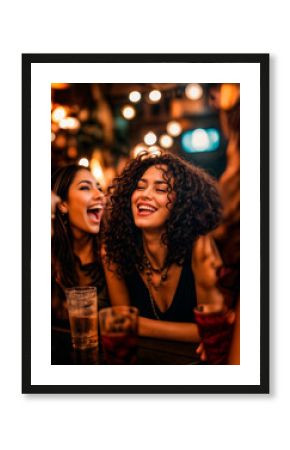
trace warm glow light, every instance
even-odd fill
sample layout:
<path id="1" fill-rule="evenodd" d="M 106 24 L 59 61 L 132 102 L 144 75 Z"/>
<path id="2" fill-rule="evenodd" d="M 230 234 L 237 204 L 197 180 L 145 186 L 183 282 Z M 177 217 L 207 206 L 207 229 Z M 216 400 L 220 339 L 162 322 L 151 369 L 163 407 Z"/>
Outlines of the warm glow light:
<path id="1" fill-rule="evenodd" d="M 51 86 L 53 89 L 67 89 L 69 86 L 69 84 L 67 83 L 52 83 Z"/>
<path id="2" fill-rule="evenodd" d="M 61 120 L 65 118 L 67 114 L 65 108 L 61 106 L 57 106 L 53 111 L 51 115 L 53 121 L 57 123 Z"/>
<path id="3" fill-rule="evenodd" d="M 150 146 L 148 149 L 148 151 L 149 151 L 151 155 L 160 156 L 162 152 L 161 151 L 160 147 L 153 145 L 154 146 Z"/>
<path id="4" fill-rule="evenodd" d="M 65 136 L 62 134 L 58 134 L 55 139 L 54 144 L 57 148 L 65 148 L 67 144 L 67 141 L 66 136 Z"/>
<path id="5" fill-rule="evenodd" d="M 78 165 L 86 167 L 89 167 L 89 162 L 87 158 L 81 158 L 78 163 Z"/>
<path id="6" fill-rule="evenodd" d="M 158 90 L 153 90 L 149 93 L 149 97 L 150 101 L 154 102 L 158 102 L 161 98 L 161 92 Z"/>
<path id="7" fill-rule="evenodd" d="M 139 154 L 140 155 L 143 151 L 144 152 L 148 151 L 148 147 L 145 145 L 141 143 L 140 143 L 136 145 L 133 150 L 133 158 L 137 158 Z"/>
<path id="8" fill-rule="evenodd" d="M 78 115 L 79 119 L 83 122 L 88 121 L 89 117 L 89 110 L 85 108 L 83 109 L 81 109 Z"/>
<path id="9" fill-rule="evenodd" d="M 157 139 L 156 135 L 154 135 L 156 134 L 150 131 L 144 136 L 144 142 L 148 145 L 154 145 L 156 143 Z"/>
<path id="10" fill-rule="evenodd" d="M 192 136 L 192 146 L 197 150 L 202 151 L 208 149 L 209 145 L 210 147 L 210 142 L 208 134 L 204 129 L 197 129 L 193 131 Z"/>
<path id="11" fill-rule="evenodd" d="M 182 128 L 179 122 L 175 121 L 172 121 L 167 124 L 167 130 L 168 134 L 174 137 L 175 137 L 181 134 Z"/>
<path id="12" fill-rule="evenodd" d="M 60 120 L 59 125 L 62 129 L 68 129 L 75 130 L 79 128 L 80 124 L 79 120 L 73 117 L 67 117 L 65 118 Z"/>
<path id="13" fill-rule="evenodd" d="M 72 159 L 76 158 L 78 154 L 77 148 L 74 146 L 70 146 L 67 150 L 67 156 Z"/>
<path id="14" fill-rule="evenodd" d="M 94 158 L 93 158 L 90 165 L 91 167 L 91 171 L 94 176 L 96 179 L 101 185 L 103 188 L 106 184 L 106 182 L 103 170 L 101 165 L 98 159 Z"/>
<path id="15" fill-rule="evenodd" d="M 53 142 L 54 141 L 56 137 L 55 133 L 51 132 L 51 141 Z"/>
<path id="16" fill-rule="evenodd" d="M 140 101 L 141 97 L 141 93 L 138 91 L 134 91 L 130 92 L 129 96 L 129 100 L 134 103 L 136 103 Z"/>
<path id="17" fill-rule="evenodd" d="M 136 114 L 136 113 L 135 109 L 131 106 L 129 105 L 127 105 L 122 108 L 122 114 L 125 119 L 130 120 L 134 118 Z"/>
<path id="18" fill-rule="evenodd" d="M 200 84 L 188 84 L 185 89 L 185 94 L 189 99 L 193 100 L 197 100 L 201 98 L 203 94 L 203 90 Z"/>
<path id="19" fill-rule="evenodd" d="M 164 134 L 160 136 L 159 142 L 162 147 L 168 149 L 166 148 L 170 148 L 173 144 L 173 140 L 172 137 L 166 134 Z"/>
<path id="20" fill-rule="evenodd" d="M 59 130 L 59 127 L 57 123 L 52 122 L 51 125 L 51 130 L 54 134 L 55 133 Z"/>
<path id="21" fill-rule="evenodd" d="M 237 103 L 240 97 L 240 86 L 239 84 L 229 83 L 223 83 L 221 86 L 220 105 L 221 109 L 228 110 L 229 110 L 234 107 Z"/>

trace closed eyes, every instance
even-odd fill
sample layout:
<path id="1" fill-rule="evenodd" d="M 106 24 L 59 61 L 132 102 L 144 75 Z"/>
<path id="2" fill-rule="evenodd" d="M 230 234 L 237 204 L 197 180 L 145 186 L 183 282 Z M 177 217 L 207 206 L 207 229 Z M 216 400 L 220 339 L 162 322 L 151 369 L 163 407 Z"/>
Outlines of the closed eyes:
<path id="1" fill-rule="evenodd" d="M 93 188 L 93 185 L 91 183 L 85 182 L 80 182 L 82 183 L 79 188 L 81 190 L 89 190 Z M 98 184 L 96 186 L 96 190 L 97 188 L 100 192 L 104 192 L 103 191 L 102 187 Z"/>
<path id="2" fill-rule="evenodd" d="M 167 193 L 168 192 L 168 188 L 165 188 L 155 187 L 156 192 L 165 193 Z M 142 186 L 138 185 L 140 186 L 137 185 L 136 190 L 144 190 L 148 187 L 144 185 L 145 186 L 141 185 Z"/>

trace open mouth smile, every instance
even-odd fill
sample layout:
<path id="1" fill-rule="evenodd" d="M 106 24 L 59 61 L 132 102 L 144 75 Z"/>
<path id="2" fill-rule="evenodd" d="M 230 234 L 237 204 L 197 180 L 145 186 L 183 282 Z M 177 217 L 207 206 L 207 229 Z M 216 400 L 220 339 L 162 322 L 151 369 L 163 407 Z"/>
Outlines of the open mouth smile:
<path id="1" fill-rule="evenodd" d="M 137 206 L 137 211 L 139 216 L 147 216 L 152 214 L 157 211 L 157 208 L 149 204 L 145 203 L 139 203 Z"/>
<path id="2" fill-rule="evenodd" d="M 98 204 L 94 206 L 87 209 L 87 214 L 91 222 L 95 223 L 99 223 L 103 214 L 104 206 L 103 204 Z"/>

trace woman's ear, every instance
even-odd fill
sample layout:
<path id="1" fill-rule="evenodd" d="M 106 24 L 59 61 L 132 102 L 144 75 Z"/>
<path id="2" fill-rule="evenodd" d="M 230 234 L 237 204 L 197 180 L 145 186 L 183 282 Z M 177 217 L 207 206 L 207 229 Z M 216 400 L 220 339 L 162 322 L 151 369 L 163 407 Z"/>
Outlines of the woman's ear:
<path id="1" fill-rule="evenodd" d="M 57 206 L 59 210 L 62 214 L 66 214 L 68 213 L 68 209 L 67 204 L 66 202 L 60 202 Z"/>

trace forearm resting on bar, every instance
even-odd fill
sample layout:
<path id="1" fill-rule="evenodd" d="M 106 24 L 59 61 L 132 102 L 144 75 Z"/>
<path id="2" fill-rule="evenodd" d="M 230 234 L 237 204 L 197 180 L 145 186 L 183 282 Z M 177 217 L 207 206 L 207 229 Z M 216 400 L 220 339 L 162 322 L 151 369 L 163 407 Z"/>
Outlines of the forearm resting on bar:
<path id="1" fill-rule="evenodd" d="M 198 343 L 200 340 L 200 336 L 198 330 L 197 325 L 193 323 L 185 323 L 177 322 L 161 321 L 140 317 L 139 320 L 139 335 L 145 337 L 149 337 L 161 339 L 173 340 L 187 342 Z"/>

